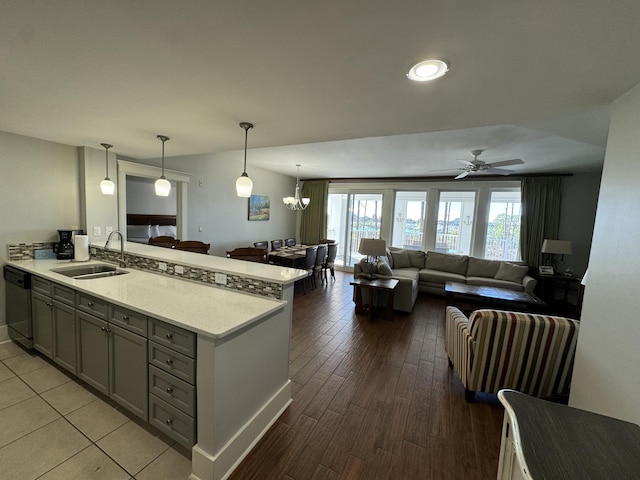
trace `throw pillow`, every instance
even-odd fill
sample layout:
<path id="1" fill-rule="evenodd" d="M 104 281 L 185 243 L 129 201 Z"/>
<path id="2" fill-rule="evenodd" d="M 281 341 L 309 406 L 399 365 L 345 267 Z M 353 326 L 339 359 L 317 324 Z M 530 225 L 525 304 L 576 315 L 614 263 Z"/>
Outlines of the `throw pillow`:
<path id="1" fill-rule="evenodd" d="M 394 268 L 408 268 L 412 266 L 410 258 L 406 250 L 391 250 L 391 254 L 393 261 Z"/>
<path id="2" fill-rule="evenodd" d="M 371 263 L 367 261 L 367 257 L 363 257 L 359 262 L 361 269 L 362 272 L 368 275 L 368 274 L 377 273 L 377 267 L 375 263 Z"/>
<path id="3" fill-rule="evenodd" d="M 150 225 L 127 225 L 127 237 L 144 238 L 148 239 L 150 236 Z"/>
<path id="4" fill-rule="evenodd" d="M 378 261 L 377 265 L 376 266 L 377 273 L 381 274 L 379 275 L 392 276 L 393 272 L 391 268 L 386 262 L 382 261 Z"/>
<path id="5" fill-rule="evenodd" d="M 500 266 L 497 272 L 494 277 L 495 279 L 509 281 L 518 283 L 522 282 L 523 277 L 528 273 L 528 267 L 509 263 L 505 262 L 501 262 Z"/>

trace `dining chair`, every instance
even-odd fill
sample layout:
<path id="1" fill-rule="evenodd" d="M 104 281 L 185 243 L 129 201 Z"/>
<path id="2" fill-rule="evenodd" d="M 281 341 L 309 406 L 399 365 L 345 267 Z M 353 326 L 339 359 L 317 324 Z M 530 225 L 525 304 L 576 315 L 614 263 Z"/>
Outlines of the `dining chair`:
<path id="1" fill-rule="evenodd" d="M 227 258 L 249 261 L 259 263 L 267 263 L 267 258 L 266 249 L 261 248 L 249 247 L 240 247 L 231 251 L 227 251 L 226 254 Z"/>
<path id="2" fill-rule="evenodd" d="M 339 244 L 335 243 L 328 244 L 327 256 L 322 268 L 323 276 L 324 274 L 324 279 L 328 286 L 327 270 L 329 270 L 332 278 L 335 282 L 335 272 L 334 267 L 335 263 L 335 259 L 337 255 L 337 248 Z"/>
<path id="3" fill-rule="evenodd" d="M 314 288 L 317 286 L 316 281 L 316 277 L 319 276 L 323 285 L 324 281 L 322 274 L 323 268 L 326 259 L 327 251 L 327 244 L 321 244 L 317 246 L 317 250 L 316 261 L 313 270 L 313 274 L 312 278 L 314 286 Z"/>
<path id="4" fill-rule="evenodd" d="M 148 243 L 150 245 L 168 248 L 175 248 L 175 245 L 179 242 L 176 238 L 169 236 L 157 236 L 149 238 Z"/>
<path id="5" fill-rule="evenodd" d="M 199 241 L 195 241 L 180 241 L 176 243 L 174 248 L 177 250 L 181 250 L 204 254 L 208 254 L 210 250 L 210 244 Z"/>
<path id="6" fill-rule="evenodd" d="M 279 239 L 281 240 L 272 240 L 271 243 L 271 247 L 272 251 L 275 250 L 277 250 L 283 247 L 283 240 Z"/>
<path id="7" fill-rule="evenodd" d="M 268 241 L 257 241 L 259 242 L 254 242 L 254 244 L 253 244 L 255 248 L 259 248 L 263 249 L 268 250 Z"/>
<path id="8" fill-rule="evenodd" d="M 303 288 L 303 293 L 306 294 L 306 283 L 310 277 L 313 277 L 317 256 L 318 246 L 310 246 L 306 248 L 306 249 L 304 266 L 300 268 L 307 271 L 307 275 L 294 283 L 301 283 Z M 312 288 L 313 286 L 313 279 L 312 280 Z"/>
<path id="9" fill-rule="evenodd" d="M 295 246 L 297 242 L 296 243 L 296 238 L 288 238 L 286 239 L 285 240 L 285 246 L 290 247 L 291 247 Z"/>

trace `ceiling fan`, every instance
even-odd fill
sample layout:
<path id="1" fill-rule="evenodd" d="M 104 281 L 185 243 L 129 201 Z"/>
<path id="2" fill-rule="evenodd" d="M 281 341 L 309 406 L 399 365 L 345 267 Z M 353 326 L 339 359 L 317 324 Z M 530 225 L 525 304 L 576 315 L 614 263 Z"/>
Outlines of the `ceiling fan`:
<path id="1" fill-rule="evenodd" d="M 461 179 L 472 174 L 482 173 L 487 174 L 510 175 L 514 171 L 496 167 L 500 167 L 522 164 L 525 163 L 520 159 L 515 159 L 507 160 L 491 163 L 486 163 L 482 160 L 478 160 L 478 156 L 484 151 L 479 149 L 477 150 L 472 150 L 471 153 L 474 159 L 470 161 L 464 160 L 457 160 L 464 165 L 459 170 L 463 171 L 454 178 L 457 179 Z"/>

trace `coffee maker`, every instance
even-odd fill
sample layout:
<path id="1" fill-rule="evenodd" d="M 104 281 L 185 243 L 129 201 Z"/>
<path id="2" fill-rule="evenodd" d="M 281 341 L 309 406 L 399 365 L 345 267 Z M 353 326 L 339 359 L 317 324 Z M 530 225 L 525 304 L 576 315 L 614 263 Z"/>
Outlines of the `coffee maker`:
<path id="1" fill-rule="evenodd" d="M 58 230 L 59 238 L 59 242 L 53 244 L 53 250 L 58 260 L 72 260 L 74 257 L 74 246 L 72 242 L 72 230 Z"/>

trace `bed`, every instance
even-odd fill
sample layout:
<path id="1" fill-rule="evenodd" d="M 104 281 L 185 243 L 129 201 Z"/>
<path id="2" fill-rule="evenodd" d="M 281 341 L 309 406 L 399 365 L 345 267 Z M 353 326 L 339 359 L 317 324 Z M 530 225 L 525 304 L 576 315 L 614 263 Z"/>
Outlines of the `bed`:
<path id="1" fill-rule="evenodd" d="M 133 214 L 127 214 L 127 241 L 139 243 L 148 244 L 150 238 L 155 237 L 162 236 L 177 238 L 176 215 Z"/>

